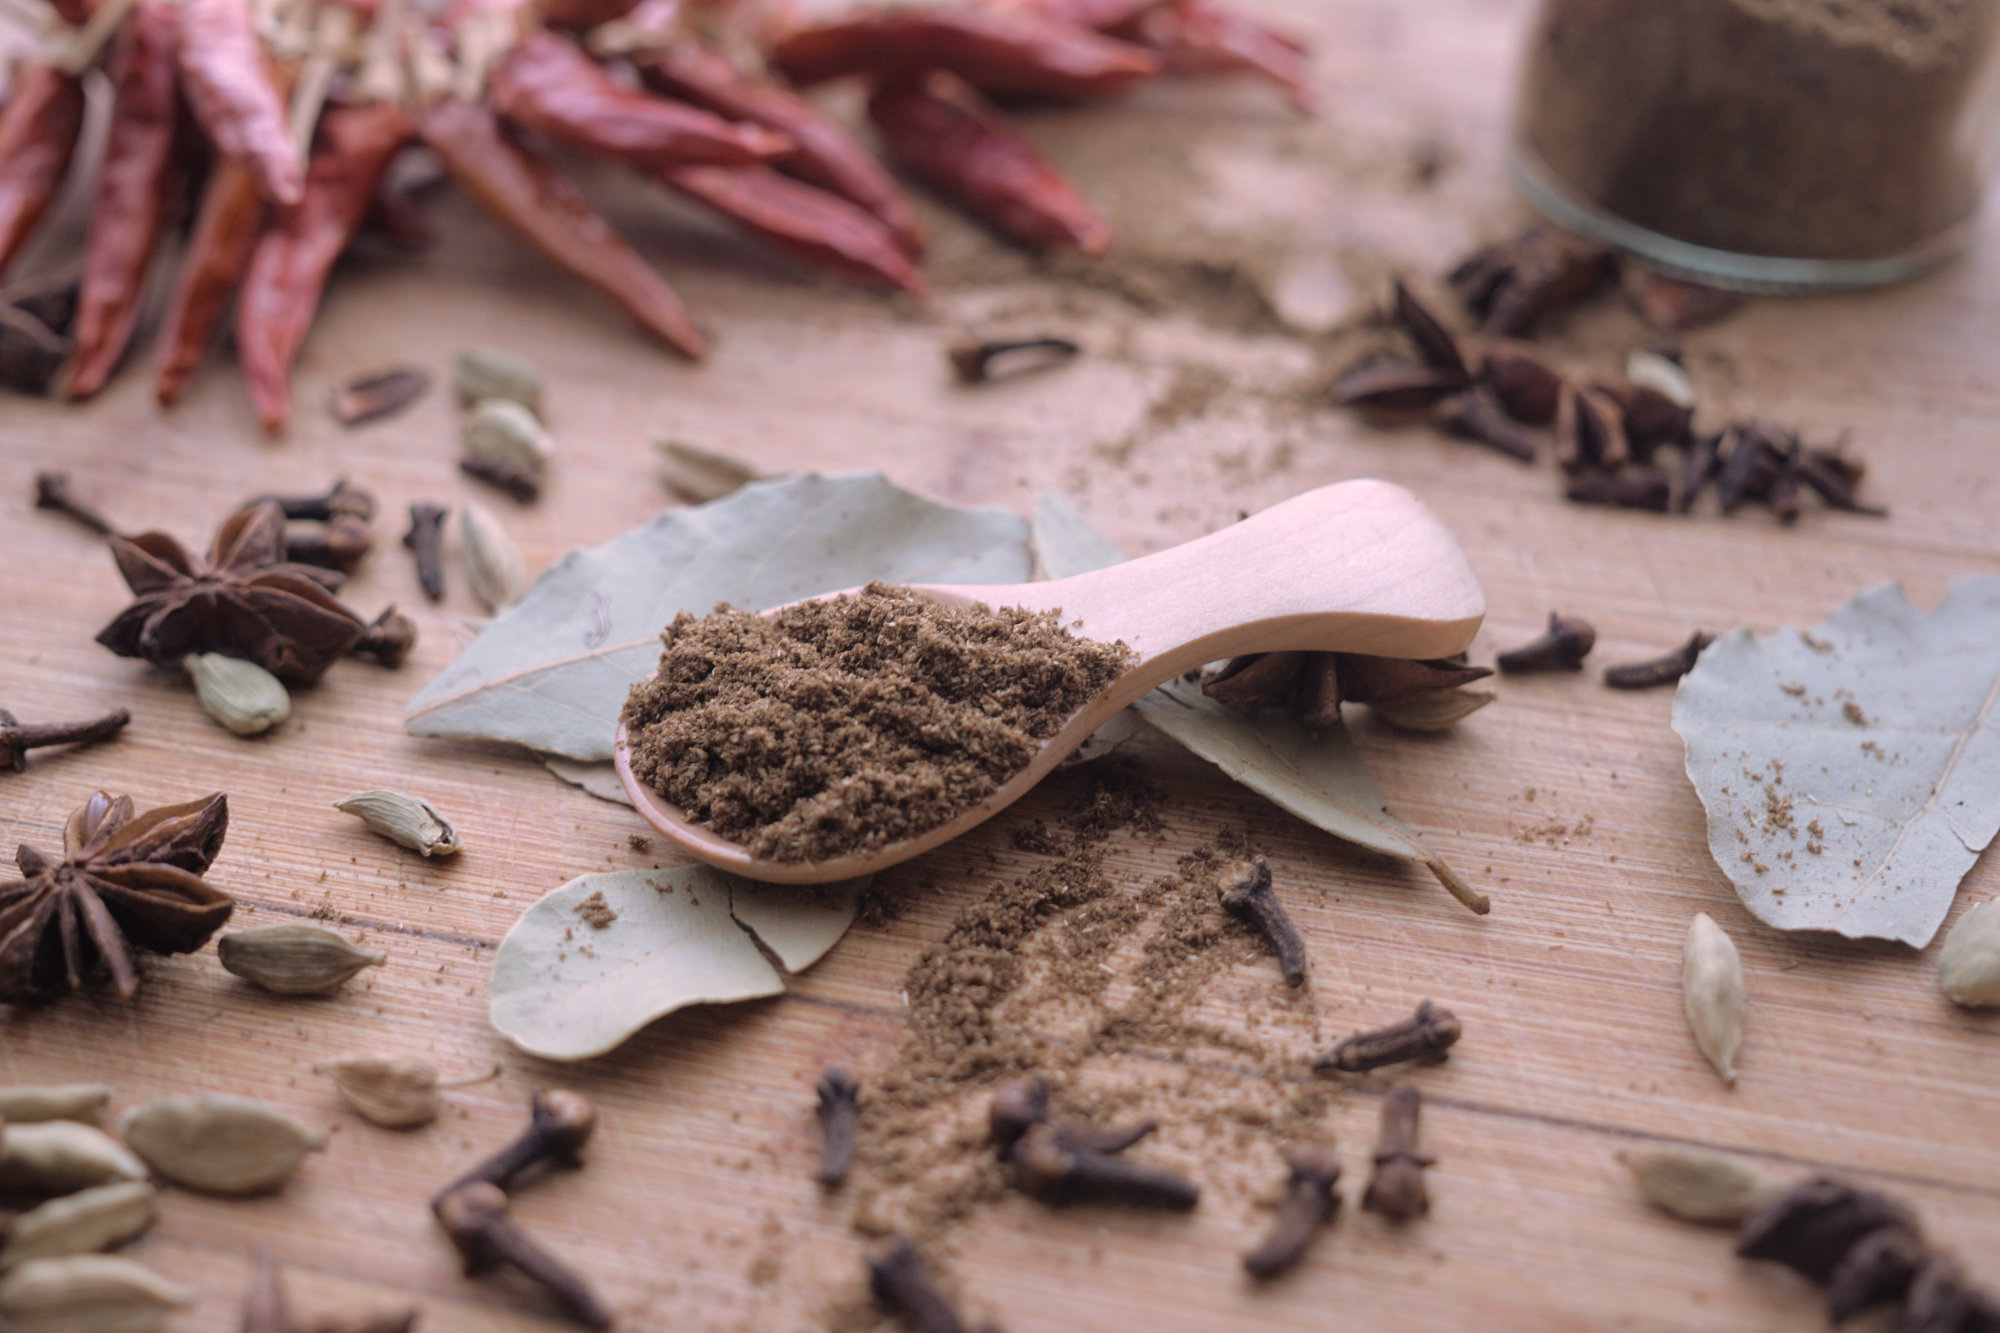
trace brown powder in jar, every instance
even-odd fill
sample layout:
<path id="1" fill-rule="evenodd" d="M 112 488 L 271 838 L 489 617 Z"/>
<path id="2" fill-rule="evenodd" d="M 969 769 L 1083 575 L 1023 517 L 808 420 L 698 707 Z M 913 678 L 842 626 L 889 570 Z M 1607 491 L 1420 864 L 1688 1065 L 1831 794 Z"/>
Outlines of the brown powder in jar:
<path id="1" fill-rule="evenodd" d="M 800 603 L 767 618 L 722 606 L 703 618 L 683 613 L 663 632 L 659 674 L 633 688 L 623 711 L 635 773 L 692 819 L 762 858 L 784 862 L 815 861 L 873 850 L 936 828 L 987 796 L 1024 767 L 1077 709 L 1116 678 L 1131 654 L 1124 646 L 1081 639 L 1060 626 L 1059 613 L 940 604 L 911 591 L 877 583 L 852 596 Z"/>
<path id="2" fill-rule="evenodd" d="M 1965 121 L 1994 32 L 1994 0 L 1546 0 L 1529 49 L 1517 131 L 1527 158 L 1571 197 L 1668 237 L 1726 251 L 1799 259 L 1864 260 L 1905 256 L 1951 233 L 1977 207 L 1978 165 Z"/>

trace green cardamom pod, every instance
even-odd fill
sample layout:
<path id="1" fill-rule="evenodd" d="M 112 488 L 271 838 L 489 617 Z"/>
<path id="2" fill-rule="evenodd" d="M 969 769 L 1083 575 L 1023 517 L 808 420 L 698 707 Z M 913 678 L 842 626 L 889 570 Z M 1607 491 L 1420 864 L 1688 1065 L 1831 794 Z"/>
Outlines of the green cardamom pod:
<path id="1" fill-rule="evenodd" d="M 1371 707 L 1378 718 L 1399 729 L 1422 732 L 1435 732 L 1447 730 L 1465 717 L 1492 702 L 1496 697 L 1492 692 L 1450 689 L 1398 700 L 1374 703 Z"/>
<path id="2" fill-rule="evenodd" d="M 0 1272 L 29 1261 L 97 1251 L 126 1241 L 144 1230 L 153 1219 L 157 1192 L 149 1182 L 128 1180 L 94 1187 L 45 1202 L 13 1219 L 12 1229 L 0 1251 Z"/>
<path id="3" fill-rule="evenodd" d="M 377 1058 L 354 1058 L 316 1064 L 313 1070 L 331 1079 L 343 1102 L 362 1117 L 378 1125 L 395 1128 L 416 1127 L 436 1119 L 439 1107 L 437 1072 L 434 1067 L 420 1061 Z"/>
<path id="4" fill-rule="evenodd" d="M 1683 982 L 1685 1014 L 1698 1048 L 1726 1083 L 1733 1085 L 1736 1079 L 1734 1060 L 1745 1034 L 1746 990 L 1740 957 L 1734 944 L 1706 913 L 1696 913 L 1684 943 Z"/>
<path id="5" fill-rule="evenodd" d="M 224 969 L 271 992 L 287 995 L 322 995 L 331 993 L 365 968 L 385 965 L 387 955 L 366 951 L 334 931 L 304 924 L 288 923 L 250 929 L 221 937 L 217 948 Z"/>
<path id="6" fill-rule="evenodd" d="M 426 800 L 390 790 L 376 789 L 357 794 L 336 803 L 335 808 L 358 817 L 372 830 L 394 842 L 428 857 L 455 855 L 463 848 L 453 824 Z"/>
<path id="7" fill-rule="evenodd" d="M 206 711 L 226 728 L 239 735 L 254 735 L 267 731 L 290 716 L 290 698 L 285 686 L 271 673 L 257 664 L 219 654 L 190 654 L 182 663 L 194 681 L 198 699 Z"/>
<path id="8" fill-rule="evenodd" d="M 532 363 L 506 352 L 487 348 L 474 348 L 460 352 L 455 360 L 454 386 L 461 405 L 470 406 L 483 400 L 500 399 L 518 403 L 537 415 L 541 415 L 542 377 Z"/>
<path id="9" fill-rule="evenodd" d="M 1966 1007 L 2000 1006 L 2000 897 L 1968 909 L 1948 934 L 1939 954 L 1939 977 L 1942 990 L 1953 1003 Z"/>
<path id="10" fill-rule="evenodd" d="M 488 398 L 477 403 L 464 424 L 462 435 L 466 456 L 538 474 L 554 454 L 554 442 L 531 410 L 517 402 L 502 398 Z"/>
<path id="11" fill-rule="evenodd" d="M 127 1144 L 163 1178 L 189 1188 L 225 1195 L 264 1193 L 284 1185 L 307 1155 L 324 1147 L 324 1138 L 290 1117 L 254 1101 L 221 1094 L 167 1097 L 130 1111 L 120 1125 Z"/>
<path id="12" fill-rule="evenodd" d="M 0 1087 L 0 1124 L 21 1124 L 54 1120 L 69 1120 L 94 1124 L 99 1121 L 113 1091 L 109 1086 L 98 1084 L 71 1084 L 65 1085 Z"/>
<path id="13" fill-rule="evenodd" d="M 114 1181 L 145 1179 L 145 1166 L 114 1139 L 102 1131 L 86 1124 L 62 1120 L 0 1126 L 0 1191 L 56 1195 Z"/>
<path id="14" fill-rule="evenodd" d="M 16 1333 L 152 1333 L 174 1310 L 193 1304 L 194 1293 L 167 1280 L 134 1261 L 120 1257 L 94 1254 L 32 1260 L 0 1278 L 0 1316 L 10 1321 Z"/>
<path id="15" fill-rule="evenodd" d="M 760 478 L 758 472 L 736 458 L 681 441 L 659 439 L 652 442 L 661 460 L 661 480 L 675 496 L 689 503 L 699 504 L 721 498 Z"/>
<path id="16" fill-rule="evenodd" d="M 527 593 L 529 585 L 525 564 L 517 547 L 498 518 L 476 501 L 466 501 L 461 508 L 461 536 L 469 583 L 476 596 L 491 610 L 498 611 L 521 600 Z"/>
<path id="17" fill-rule="evenodd" d="M 1619 1159 L 1631 1172 L 1647 1200 L 1680 1220 L 1711 1225 L 1736 1225 L 1759 1208 L 1785 1194 L 1792 1182 L 1741 1156 L 1697 1148 L 1671 1147 L 1642 1153 L 1618 1153 Z"/>

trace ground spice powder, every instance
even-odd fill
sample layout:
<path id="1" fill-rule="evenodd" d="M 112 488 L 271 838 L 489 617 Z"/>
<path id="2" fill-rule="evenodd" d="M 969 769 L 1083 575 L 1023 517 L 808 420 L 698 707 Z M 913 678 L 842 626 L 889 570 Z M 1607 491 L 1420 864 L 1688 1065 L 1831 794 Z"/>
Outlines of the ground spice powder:
<path id="1" fill-rule="evenodd" d="M 940 604 L 911 591 L 877 583 L 852 596 L 800 603 L 767 618 L 722 605 L 702 618 L 683 613 L 665 630 L 658 674 L 633 689 L 623 710 L 635 773 L 693 819 L 762 858 L 783 862 L 815 861 L 872 850 L 932 830 L 984 798 L 1023 768 L 1076 710 L 1117 676 L 1130 655 L 1126 647 L 1078 638 L 1061 626 L 1059 613 Z"/>

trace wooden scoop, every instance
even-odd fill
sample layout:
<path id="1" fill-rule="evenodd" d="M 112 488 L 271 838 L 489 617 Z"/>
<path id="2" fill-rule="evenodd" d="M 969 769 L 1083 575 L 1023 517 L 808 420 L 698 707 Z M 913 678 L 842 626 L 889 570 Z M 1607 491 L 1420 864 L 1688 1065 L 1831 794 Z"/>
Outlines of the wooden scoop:
<path id="1" fill-rule="evenodd" d="M 931 831 L 864 853 L 816 862 L 783 862 L 752 857 L 745 848 L 698 825 L 632 773 L 628 734 L 622 724 L 616 737 L 615 770 L 641 816 L 695 857 L 725 871 L 773 883 L 821 883 L 860 877 L 916 856 L 969 830 L 1015 802 L 1111 717 L 1150 690 L 1205 663 L 1243 654 L 1283 650 L 1337 651 L 1418 659 L 1445 657 L 1466 648 L 1485 614 L 1484 595 L 1454 538 L 1408 491 L 1384 481 L 1356 480 L 1306 492 L 1216 533 L 1146 557 L 1074 577 L 1022 585 L 966 586 L 916 585 L 915 590 L 944 603 L 1061 611 L 1062 623 L 1083 638 L 1124 642 L 1136 655 L 1121 676 L 1075 713 L 1027 765 L 987 798 Z"/>

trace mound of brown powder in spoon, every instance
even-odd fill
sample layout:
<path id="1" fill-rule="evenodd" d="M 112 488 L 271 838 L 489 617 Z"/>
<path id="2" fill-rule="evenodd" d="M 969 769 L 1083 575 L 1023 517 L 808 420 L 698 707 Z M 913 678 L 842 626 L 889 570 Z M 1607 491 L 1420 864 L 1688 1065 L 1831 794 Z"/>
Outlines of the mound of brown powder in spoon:
<path id="1" fill-rule="evenodd" d="M 1126 647 L 1079 638 L 1062 627 L 1057 613 L 943 604 L 879 582 L 852 596 L 797 604 L 767 618 L 724 606 L 700 618 L 683 612 L 665 629 L 658 675 L 634 687 L 623 710 L 634 773 L 696 821 L 761 858 L 785 862 L 816 861 L 870 850 L 932 830 L 986 797 L 1023 768 L 1079 707 L 1116 678 L 1130 655 Z"/>

